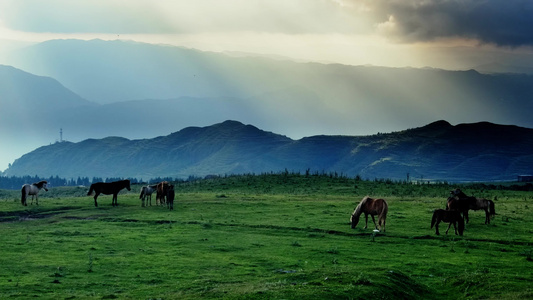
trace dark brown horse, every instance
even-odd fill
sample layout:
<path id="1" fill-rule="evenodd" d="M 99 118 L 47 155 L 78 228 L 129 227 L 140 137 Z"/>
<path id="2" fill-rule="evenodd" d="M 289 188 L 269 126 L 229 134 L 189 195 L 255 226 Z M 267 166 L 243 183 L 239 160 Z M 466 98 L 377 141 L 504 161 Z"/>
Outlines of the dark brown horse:
<path id="1" fill-rule="evenodd" d="M 158 183 L 156 189 L 157 189 L 156 198 L 156 204 L 163 205 L 166 203 L 166 198 L 168 191 L 169 186 L 169 182 L 165 181 L 161 181 L 163 182 Z"/>
<path id="2" fill-rule="evenodd" d="M 89 191 L 87 195 L 91 195 L 94 190 L 95 194 L 94 198 L 95 204 L 97 208 L 97 198 L 100 194 L 109 195 L 113 194 L 112 202 L 112 206 L 118 206 L 117 196 L 120 191 L 125 188 L 129 191 L 131 190 L 130 185 L 130 180 L 123 180 L 119 181 L 111 182 L 109 183 L 99 182 L 91 184 Z"/>
<path id="3" fill-rule="evenodd" d="M 387 202 L 383 199 L 375 199 L 365 196 L 358 205 L 355 209 L 351 216 L 351 228 L 354 229 L 358 223 L 361 215 L 363 212 L 365 215 L 365 225 L 364 229 L 366 229 L 368 224 L 368 215 L 371 215 L 373 221 L 376 229 L 379 230 L 374 217 L 376 214 L 378 217 L 378 223 L 381 230 L 385 231 L 386 218 L 388 210 L 388 206 Z"/>
<path id="4" fill-rule="evenodd" d="M 447 200 L 446 210 L 455 210 L 459 211 L 462 215 L 467 224 L 469 220 L 468 211 L 470 209 L 471 203 L 474 200 L 470 199 L 464 199 L 462 200 L 456 196 L 449 196 Z"/>
<path id="5" fill-rule="evenodd" d="M 21 189 L 21 201 L 22 205 L 27 206 L 27 199 L 28 195 L 32 195 L 32 200 L 31 204 L 33 204 L 33 198 L 35 195 L 36 201 L 36 205 L 38 205 L 38 194 L 41 189 L 48 191 L 47 185 L 47 181 L 40 181 L 40 182 L 29 184 L 24 184 Z"/>
<path id="6" fill-rule="evenodd" d="M 448 210 L 438 209 L 434 211 L 431 222 L 431 228 L 435 227 L 436 231 L 436 235 L 440 235 L 438 227 L 439 223 L 441 222 L 450 223 L 446 231 L 446 236 L 452 224 L 454 226 L 455 234 L 463 235 L 465 225 L 464 220 L 458 210 Z"/>
<path id="7" fill-rule="evenodd" d="M 485 224 L 490 224 L 491 217 L 495 216 L 495 206 L 493 201 L 488 199 L 472 197 L 473 196 L 468 196 L 458 188 L 450 192 L 451 195 L 455 197 L 460 201 L 466 201 L 468 204 L 468 209 L 473 210 L 485 210 Z M 467 224 L 469 220 L 468 216 L 468 212 L 466 212 L 465 217 Z M 463 202 L 461 205 L 465 205 Z"/>
<path id="8" fill-rule="evenodd" d="M 175 194 L 174 187 L 173 185 L 169 185 L 168 187 L 167 194 L 167 206 L 169 210 L 173 210 Z"/>

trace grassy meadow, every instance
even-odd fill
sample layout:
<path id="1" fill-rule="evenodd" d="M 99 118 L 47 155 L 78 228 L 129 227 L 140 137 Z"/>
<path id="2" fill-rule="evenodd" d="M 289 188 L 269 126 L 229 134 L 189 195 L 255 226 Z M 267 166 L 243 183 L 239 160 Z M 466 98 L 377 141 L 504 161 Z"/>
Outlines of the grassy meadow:
<path id="1" fill-rule="evenodd" d="M 227 177 L 175 184 L 176 196 L 174 212 L 159 206 L 141 207 L 138 185 L 118 196 L 119 207 L 111 207 L 111 196 L 99 196 L 97 209 L 91 196 L 86 196 L 87 188 L 53 188 L 41 194 L 39 205 L 21 206 L 19 191 L 0 191 L 0 298 L 87 299 L 179 299 L 216 298 L 245 299 L 365 299 L 374 298 L 397 299 L 533 299 L 533 215 L 533 193 L 495 189 L 477 189 L 467 186 L 443 184 L 421 185 L 380 181 L 364 181 L 334 176 L 307 176 L 277 174 Z M 444 208 L 449 191 L 460 186 L 467 194 L 494 200 L 497 214 L 489 225 L 484 224 L 484 211 L 472 212 L 463 237 L 444 233 L 448 224 L 441 224 L 439 237 L 430 226 L 433 209 Z M 363 229 L 364 217 L 355 229 L 350 229 L 349 218 L 356 205 L 366 195 L 385 198 L 389 203 L 386 231 L 373 234 L 371 219 L 367 230 Z"/>

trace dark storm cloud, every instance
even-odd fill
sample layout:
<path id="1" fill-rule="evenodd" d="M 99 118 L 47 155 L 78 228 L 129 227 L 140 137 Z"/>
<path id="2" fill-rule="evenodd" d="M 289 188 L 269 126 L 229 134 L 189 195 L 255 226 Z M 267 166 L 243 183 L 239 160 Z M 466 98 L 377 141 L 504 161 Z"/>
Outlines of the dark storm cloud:
<path id="1" fill-rule="evenodd" d="M 494 44 L 500 46 L 506 46 L 515 47 L 529 45 L 533 45 L 533 1 L 529 0 L 462 0 L 414 0 L 410 1 L 400 0 L 369 1 L 369 5 L 381 20 L 380 28 L 388 34 L 406 42 L 421 41 L 430 41 L 440 38 L 452 38 L 456 37 L 477 40 L 482 43 Z"/>

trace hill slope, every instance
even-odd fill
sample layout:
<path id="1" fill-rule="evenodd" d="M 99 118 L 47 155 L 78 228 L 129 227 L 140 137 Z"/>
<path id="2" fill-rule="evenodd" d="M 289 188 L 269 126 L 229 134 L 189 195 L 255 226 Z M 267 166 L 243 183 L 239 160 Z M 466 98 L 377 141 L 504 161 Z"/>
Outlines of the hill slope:
<path id="1" fill-rule="evenodd" d="M 234 121 L 227 121 L 207 127 L 190 127 L 166 136 L 140 140 L 132 140 L 116 137 L 86 140 L 78 143 L 64 142 L 42 147 L 23 156 L 4 172 L 6 176 L 33 174 L 44 176 L 79 177 L 134 177 L 147 179 L 162 176 L 182 177 L 244 173 L 279 172 L 285 170 L 303 172 L 307 170 L 344 173 L 351 176 L 360 175 L 365 178 L 382 178 L 405 179 L 409 172 L 411 179 L 425 179 L 459 181 L 468 180 L 513 180 L 518 174 L 529 173 L 533 170 L 533 129 L 487 123 L 462 124 L 454 126 L 444 121 L 435 122 L 423 127 L 392 133 L 367 136 L 316 136 L 295 140 Z"/>

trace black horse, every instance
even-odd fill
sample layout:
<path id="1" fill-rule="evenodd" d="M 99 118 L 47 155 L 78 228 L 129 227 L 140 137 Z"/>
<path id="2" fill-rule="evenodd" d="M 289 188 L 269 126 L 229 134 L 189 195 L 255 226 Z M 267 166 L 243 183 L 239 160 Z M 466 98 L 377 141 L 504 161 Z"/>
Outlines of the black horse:
<path id="1" fill-rule="evenodd" d="M 474 204 L 475 199 L 461 199 L 456 196 L 449 196 L 447 200 L 446 210 L 455 210 L 459 211 L 462 215 L 465 222 L 468 223 L 469 221 L 469 217 L 468 212 L 469 210 Z"/>
<path id="2" fill-rule="evenodd" d="M 123 180 L 119 181 L 111 182 L 109 183 L 99 182 L 91 184 L 89 191 L 87 195 L 90 196 L 94 190 L 95 194 L 94 198 L 95 204 L 97 208 L 97 198 L 100 194 L 109 195 L 113 194 L 112 202 L 112 206 L 118 206 L 117 196 L 120 191 L 125 188 L 129 191 L 131 190 L 130 185 L 130 180 Z"/>
<path id="3" fill-rule="evenodd" d="M 449 230 L 452 225 L 454 226 L 455 234 L 463 235 L 465 225 L 464 224 L 464 220 L 461 216 L 459 210 L 448 210 L 438 209 L 434 211 L 431 222 L 431 228 L 435 227 L 436 231 L 436 235 L 440 235 L 438 227 L 439 223 L 442 222 L 449 223 L 446 233 L 447 235 Z"/>
<path id="4" fill-rule="evenodd" d="M 175 195 L 174 187 L 173 185 L 169 185 L 168 188 L 166 195 L 167 201 L 167 206 L 169 210 L 173 210 L 174 205 L 174 201 Z"/>

